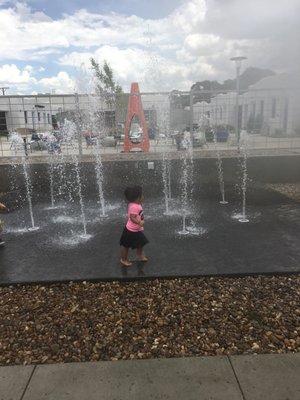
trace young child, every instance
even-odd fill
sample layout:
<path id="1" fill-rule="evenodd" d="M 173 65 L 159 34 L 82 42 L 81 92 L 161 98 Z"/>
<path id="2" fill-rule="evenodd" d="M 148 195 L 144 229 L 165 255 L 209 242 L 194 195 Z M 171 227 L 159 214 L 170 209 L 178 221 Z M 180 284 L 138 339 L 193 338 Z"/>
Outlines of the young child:
<path id="1" fill-rule="evenodd" d="M 1 234 L 2 235 L 3 228 L 4 224 L 2 220 L 0 218 L 0 246 L 2 246 L 6 243 L 2 240 Z M 4 204 L 0 203 L 0 211 L 8 211 L 7 207 Z"/>
<path id="2" fill-rule="evenodd" d="M 137 256 L 140 261 L 146 262 L 148 261 L 147 257 L 143 254 L 143 247 L 149 242 L 144 234 L 144 218 L 142 205 L 143 199 L 142 189 L 139 185 L 134 187 L 127 187 L 124 192 L 127 202 L 128 200 L 127 222 L 120 240 L 121 252 L 121 259 L 120 261 L 122 265 L 128 267 L 132 265 L 132 264 L 128 259 L 129 248 L 136 249 L 137 253 Z"/>

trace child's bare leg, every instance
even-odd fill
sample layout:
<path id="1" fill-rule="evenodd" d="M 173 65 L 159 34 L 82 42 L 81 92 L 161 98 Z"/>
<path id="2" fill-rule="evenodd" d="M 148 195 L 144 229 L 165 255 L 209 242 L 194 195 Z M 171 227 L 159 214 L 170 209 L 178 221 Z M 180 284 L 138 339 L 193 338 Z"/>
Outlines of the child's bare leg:
<path id="1" fill-rule="evenodd" d="M 148 259 L 145 255 L 143 251 L 143 247 L 139 247 L 138 249 L 137 247 L 137 256 L 140 261 L 144 261 L 144 262 L 148 261 Z"/>
<path id="2" fill-rule="evenodd" d="M 120 261 L 122 265 L 127 266 L 131 266 L 132 264 L 128 259 L 129 248 L 126 248 L 122 246 L 121 249 L 121 259 Z"/>

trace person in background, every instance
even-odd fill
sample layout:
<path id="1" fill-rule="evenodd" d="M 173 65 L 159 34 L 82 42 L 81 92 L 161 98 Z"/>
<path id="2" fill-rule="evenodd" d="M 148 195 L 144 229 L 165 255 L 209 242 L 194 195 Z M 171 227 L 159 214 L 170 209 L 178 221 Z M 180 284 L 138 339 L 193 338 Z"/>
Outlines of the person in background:
<path id="1" fill-rule="evenodd" d="M 175 136 L 174 135 L 175 139 L 177 150 L 181 150 L 181 146 L 183 138 L 183 134 L 179 132 L 177 132 Z"/>
<path id="2" fill-rule="evenodd" d="M 28 155 L 28 150 L 27 139 L 28 138 L 24 137 L 23 138 L 24 152 L 27 157 Z"/>

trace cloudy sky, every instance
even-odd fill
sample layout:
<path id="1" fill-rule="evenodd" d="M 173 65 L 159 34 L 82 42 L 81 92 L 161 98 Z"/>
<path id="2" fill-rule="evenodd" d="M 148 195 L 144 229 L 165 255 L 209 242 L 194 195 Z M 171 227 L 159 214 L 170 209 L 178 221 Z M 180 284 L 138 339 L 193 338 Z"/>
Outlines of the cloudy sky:
<path id="1" fill-rule="evenodd" d="M 114 69 L 118 82 L 127 90 L 131 81 L 139 81 L 142 90 L 162 90 L 177 89 L 188 90 L 193 82 L 205 79 L 217 79 L 221 81 L 234 75 L 234 69 L 229 57 L 242 54 L 249 57 L 245 65 L 272 69 L 278 72 L 299 69 L 300 57 L 299 39 L 300 35 L 300 0 L 116 0 L 35 0 L 21 1 L 0 0 L 0 85 L 10 86 L 10 93 L 62 92 L 74 92 L 76 84 L 89 69 L 89 60 L 91 55 L 101 62 L 106 59 Z"/>

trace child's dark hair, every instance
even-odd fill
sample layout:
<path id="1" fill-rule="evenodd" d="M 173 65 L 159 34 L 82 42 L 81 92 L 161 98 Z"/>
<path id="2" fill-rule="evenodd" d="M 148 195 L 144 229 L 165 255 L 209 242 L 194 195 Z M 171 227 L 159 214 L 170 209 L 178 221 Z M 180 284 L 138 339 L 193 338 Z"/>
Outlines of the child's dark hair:
<path id="1" fill-rule="evenodd" d="M 127 187 L 124 192 L 125 197 L 128 202 L 133 202 L 137 200 L 142 197 L 142 187 L 140 186 L 136 186 L 132 187 Z"/>

